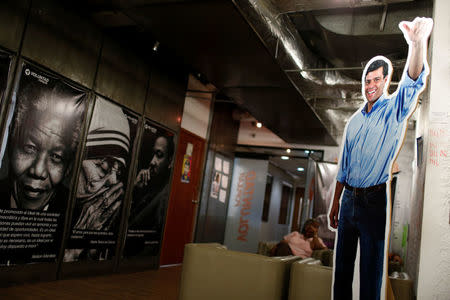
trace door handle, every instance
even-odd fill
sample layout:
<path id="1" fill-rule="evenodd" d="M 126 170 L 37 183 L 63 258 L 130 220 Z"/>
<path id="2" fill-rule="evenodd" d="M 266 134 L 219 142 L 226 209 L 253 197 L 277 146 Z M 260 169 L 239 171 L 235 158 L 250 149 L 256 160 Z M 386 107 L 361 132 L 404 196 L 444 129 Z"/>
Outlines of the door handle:
<path id="1" fill-rule="evenodd" d="M 199 203 L 199 201 L 194 199 L 193 198 L 192 203 L 197 204 Z"/>

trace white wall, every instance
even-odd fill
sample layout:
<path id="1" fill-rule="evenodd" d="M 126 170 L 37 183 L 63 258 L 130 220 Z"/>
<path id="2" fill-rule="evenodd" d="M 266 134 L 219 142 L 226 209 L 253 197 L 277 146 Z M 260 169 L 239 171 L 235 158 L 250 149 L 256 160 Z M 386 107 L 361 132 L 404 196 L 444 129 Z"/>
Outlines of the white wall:
<path id="1" fill-rule="evenodd" d="M 192 97 L 186 96 L 185 101 L 184 110 L 182 120 L 181 127 L 205 139 L 207 139 L 210 112 L 211 100 L 199 99 Z"/>
<path id="2" fill-rule="evenodd" d="M 215 88 L 211 84 L 205 85 L 193 76 L 189 74 L 188 87 L 188 91 L 185 98 L 184 110 L 183 112 L 181 126 L 182 128 L 203 138 L 207 139 L 210 118 L 211 110 L 211 105 Z"/>
<path id="3" fill-rule="evenodd" d="M 450 0 L 435 0 L 434 7 L 434 23 L 433 38 L 431 44 L 432 56 L 430 90 L 430 108 L 428 118 L 428 140 L 426 144 L 428 148 L 425 184 L 423 217 L 422 222 L 422 235 L 421 239 L 418 290 L 418 299 L 431 299 L 435 300 L 450 299 L 450 227 L 449 223 L 450 197 L 450 149 L 449 145 L 450 129 L 450 93 L 449 89 L 450 75 L 450 19 L 447 15 L 450 11 Z M 433 156 L 434 152 L 438 156 Z"/>

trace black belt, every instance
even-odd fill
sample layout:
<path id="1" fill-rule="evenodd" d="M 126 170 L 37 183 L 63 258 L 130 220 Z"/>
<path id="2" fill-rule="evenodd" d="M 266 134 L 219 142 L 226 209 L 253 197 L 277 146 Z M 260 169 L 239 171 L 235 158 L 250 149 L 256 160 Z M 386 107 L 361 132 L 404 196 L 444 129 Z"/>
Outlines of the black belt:
<path id="1" fill-rule="evenodd" d="M 386 183 L 384 183 L 377 185 L 372 186 L 364 188 L 358 188 L 350 186 L 346 183 L 345 184 L 345 188 L 357 194 L 367 193 L 376 191 L 387 188 L 386 187 Z"/>

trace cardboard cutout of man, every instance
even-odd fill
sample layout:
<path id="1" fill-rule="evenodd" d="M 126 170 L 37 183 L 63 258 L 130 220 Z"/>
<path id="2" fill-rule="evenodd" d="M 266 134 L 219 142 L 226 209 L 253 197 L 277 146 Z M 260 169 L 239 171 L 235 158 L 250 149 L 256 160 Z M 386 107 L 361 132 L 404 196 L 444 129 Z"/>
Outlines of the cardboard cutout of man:
<path id="1" fill-rule="evenodd" d="M 333 279 L 333 299 L 352 299 L 352 286 L 358 239 L 360 246 L 360 292 L 359 299 L 385 299 L 385 282 L 387 241 L 390 227 L 386 220 L 390 213 L 390 195 L 389 186 L 393 161 L 397 154 L 405 133 L 407 120 L 416 107 L 418 96 L 424 88 L 429 69 L 426 59 L 427 42 L 432 26 L 432 20 L 427 18 L 417 18 L 412 22 L 401 22 L 399 25 L 409 45 L 408 57 L 402 79 L 396 92 L 392 95 L 386 95 L 392 72 L 391 62 L 384 57 L 378 56 L 370 60 L 366 66 L 362 79 L 362 93 L 366 101 L 364 107 L 355 113 L 346 126 L 334 197 L 329 214 L 329 225 L 338 231 L 335 247 L 335 259 Z"/>

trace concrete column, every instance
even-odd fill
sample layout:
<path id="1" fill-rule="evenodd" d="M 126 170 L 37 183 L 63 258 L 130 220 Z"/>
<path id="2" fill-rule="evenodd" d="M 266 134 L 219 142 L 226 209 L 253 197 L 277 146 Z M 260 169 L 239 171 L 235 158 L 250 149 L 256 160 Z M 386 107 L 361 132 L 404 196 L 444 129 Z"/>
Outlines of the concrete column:
<path id="1" fill-rule="evenodd" d="M 429 82 L 430 96 L 427 137 L 427 141 L 426 171 L 424 197 L 419 271 L 418 280 L 417 299 L 431 299 L 435 300 L 450 299 L 450 214 L 450 92 L 449 88 L 450 78 L 450 20 L 448 16 L 450 9 L 450 0 L 434 0 L 434 23 L 433 36 L 430 49 L 432 55 L 431 66 L 431 77 Z"/>

